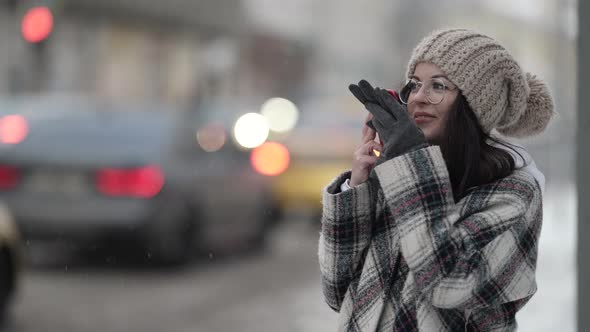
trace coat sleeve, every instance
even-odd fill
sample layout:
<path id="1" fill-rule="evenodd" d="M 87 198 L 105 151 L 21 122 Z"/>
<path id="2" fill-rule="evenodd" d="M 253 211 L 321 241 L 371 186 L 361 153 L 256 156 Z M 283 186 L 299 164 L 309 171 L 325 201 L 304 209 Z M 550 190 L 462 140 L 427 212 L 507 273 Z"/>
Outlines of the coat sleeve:
<path id="1" fill-rule="evenodd" d="M 346 172 L 338 177 L 323 190 L 323 200 L 322 223 L 318 250 L 319 262 L 322 280 L 322 288 L 325 300 L 332 309 L 339 311 L 350 283 L 359 275 L 371 237 L 371 227 L 375 211 L 375 204 L 373 190 L 378 185 L 373 185 L 368 181 L 344 192 L 340 192 L 340 185 L 350 176 L 350 172 Z"/>
<path id="2" fill-rule="evenodd" d="M 403 155 L 378 166 L 376 170 L 388 207 L 400 233 L 400 246 L 403 257 L 412 273 L 414 285 L 425 298 L 436 307 L 443 308 L 471 309 L 527 299 L 536 291 L 535 274 L 538 241 L 542 216 L 541 193 L 540 188 L 531 175 L 517 170 L 507 178 L 479 187 L 455 205 L 447 168 L 439 148 L 433 146 Z"/>

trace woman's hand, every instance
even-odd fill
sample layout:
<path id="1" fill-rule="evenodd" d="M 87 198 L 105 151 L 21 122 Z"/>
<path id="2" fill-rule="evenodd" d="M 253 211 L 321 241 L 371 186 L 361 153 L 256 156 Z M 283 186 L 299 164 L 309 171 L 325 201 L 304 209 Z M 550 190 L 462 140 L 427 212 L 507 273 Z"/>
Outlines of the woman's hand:
<path id="1" fill-rule="evenodd" d="M 391 159 L 417 149 L 428 146 L 426 139 L 421 129 L 416 125 L 414 121 L 409 115 L 404 105 L 399 102 L 386 90 L 379 88 L 375 88 L 365 80 L 361 80 L 357 85 L 353 84 L 349 85 L 349 89 L 354 96 L 358 99 L 373 116 L 371 121 L 374 128 L 377 132 L 384 145 L 383 151 L 384 155 L 383 161 Z"/>
<path id="2" fill-rule="evenodd" d="M 356 150 L 353 155 L 351 178 L 349 183 L 351 187 L 364 183 L 369 177 L 370 172 L 376 165 L 378 157 L 375 155 L 374 150 L 381 152 L 382 148 L 380 144 L 375 141 L 376 131 L 370 128 L 366 123 L 370 122 L 373 118 L 373 114 L 369 113 L 365 120 L 362 131 L 362 143 Z"/>

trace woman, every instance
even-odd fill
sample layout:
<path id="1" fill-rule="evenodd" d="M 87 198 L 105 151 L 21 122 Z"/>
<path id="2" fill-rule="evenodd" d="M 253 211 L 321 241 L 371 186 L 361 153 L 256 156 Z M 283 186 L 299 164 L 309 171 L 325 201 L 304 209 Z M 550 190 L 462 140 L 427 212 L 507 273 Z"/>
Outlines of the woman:
<path id="1" fill-rule="evenodd" d="M 529 74 L 525 74 L 509 53 L 492 38 L 469 30 L 454 29 L 435 32 L 424 38 L 414 50 L 407 68 L 408 83 L 400 90 L 399 99 L 365 81 L 348 87 L 369 112 L 361 146 L 355 152 L 351 170 L 337 177 L 324 191 L 322 227 L 319 245 L 319 258 L 324 296 L 329 306 L 340 313 L 339 331 L 513 331 L 518 327 L 514 316 L 536 292 L 535 273 L 538 241 L 541 229 L 543 176 L 526 157 L 525 151 L 516 149 L 492 136 L 492 129 L 506 136 L 523 137 L 543 132 L 553 114 L 553 101 L 545 83 Z M 374 142 L 377 134 L 382 144 Z"/>

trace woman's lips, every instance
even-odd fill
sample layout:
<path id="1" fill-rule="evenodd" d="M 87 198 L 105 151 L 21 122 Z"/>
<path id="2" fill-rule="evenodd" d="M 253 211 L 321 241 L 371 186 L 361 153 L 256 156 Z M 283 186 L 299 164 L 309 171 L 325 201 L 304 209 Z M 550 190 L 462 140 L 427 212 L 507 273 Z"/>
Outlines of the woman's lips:
<path id="1" fill-rule="evenodd" d="M 417 124 L 425 123 L 433 121 L 435 118 L 435 117 L 427 113 L 421 112 L 416 112 L 414 115 L 414 119 Z"/>
<path id="2" fill-rule="evenodd" d="M 417 124 L 427 123 L 432 121 L 436 118 L 432 117 L 428 117 L 418 116 L 420 117 L 416 117 L 415 120 L 416 124 Z"/>

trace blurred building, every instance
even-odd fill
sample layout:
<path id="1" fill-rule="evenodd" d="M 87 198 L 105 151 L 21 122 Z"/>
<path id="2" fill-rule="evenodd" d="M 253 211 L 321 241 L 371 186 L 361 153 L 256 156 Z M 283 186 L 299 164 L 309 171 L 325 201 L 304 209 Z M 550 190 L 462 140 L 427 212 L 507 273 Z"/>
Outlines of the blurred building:
<path id="1" fill-rule="evenodd" d="M 110 98 L 154 100 L 190 107 L 203 98 L 285 95 L 297 89 L 305 74 L 306 51 L 301 44 L 268 31 L 255 30 L 249 23 L 241 2 L 228 0 L 211 2 L 180 0 L 162 2 L 153 0 L 100 1 L 84 0 L 32 1 L 3 1 L 0 10 L 1 26 L 0 41 L 11 52 L 0 62 L 0 94 L 40 93 L 59 94 L 82 94 Z M 54 15 L 54 27 L 48 39 L 38 44 L 27 43 L 20 35 L 20 23 L 26 11 L 37 5 L 49 6 Z"/>

